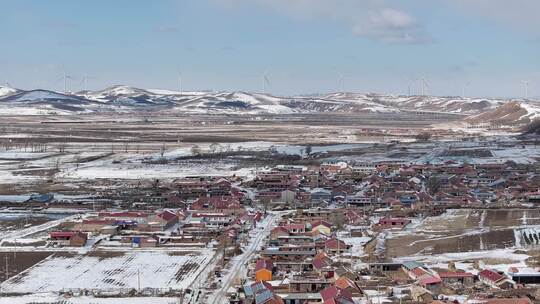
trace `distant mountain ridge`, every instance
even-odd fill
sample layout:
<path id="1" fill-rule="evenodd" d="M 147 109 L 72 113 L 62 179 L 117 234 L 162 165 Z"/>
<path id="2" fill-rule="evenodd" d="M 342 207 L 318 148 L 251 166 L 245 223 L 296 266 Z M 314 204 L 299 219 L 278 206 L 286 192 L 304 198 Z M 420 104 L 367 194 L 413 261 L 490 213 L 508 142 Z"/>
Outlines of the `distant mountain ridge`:
<path id="1" fill-rule="evenodd" d="M 512 107 L 517 111 L 516 107 L 531 109 L 530 103 L 491 98 L 473 98 L 426 96 L 407 96 L 399 95 L 347 93 L 343 92 L 317 95 L 304 95 L 284 97 L 267 94 L 243 92 L 205 92 L 201 91 L 183 92 L 155 89 L 144 89 L 121 85 L 117 85 L 102 90 L 65 93 L 39 89 L 35 90 L 22 90 L 6 87 L 0 87 L 0 108 L 11 110 L 24 107 L 26 113 L 44 114 L 51 113 L 67 114 L 105 112 L 124 112 L 146 110 L 164 110 L 181 113 L 236 114 L 280 114 L 341 112 L 346 113 L 395 113 L 411 111 L 433 112 L 459 114 L 465 117 L 478 117 L 478 119 L 486 119 L 483 115 L 497 110 L 501 107 Z"/>

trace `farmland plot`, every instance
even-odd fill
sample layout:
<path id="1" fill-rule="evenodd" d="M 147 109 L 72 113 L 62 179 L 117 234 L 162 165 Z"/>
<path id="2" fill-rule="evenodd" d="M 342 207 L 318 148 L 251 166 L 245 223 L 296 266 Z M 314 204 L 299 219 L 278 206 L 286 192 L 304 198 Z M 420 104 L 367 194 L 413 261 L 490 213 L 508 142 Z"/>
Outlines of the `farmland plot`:
<path id="1" fill-rule="evenodd" d="M 78 254 L 56 254 L 27 270 L 13 277 L 1 284 L 1 288 L 5 292 L 51 292 L 69 289 L 127 290 L 140 288 L 167 289 L 183 289 L 188 287 L 198 274 L 207 264 L 211 258 L 213 252 L 209 250 L 203 250 L 198 252 L 171 252 L 149 251 L 117 252 L 93 252 L 84 255 Z"/>
<path id="2" fill-rule="evenodd" d="M 386 250 L 386 256 L 391 257 L 419 254 L 442 254 L 447 253 L 502 249 L 515 247 L 520 245 L 519 234 L 515 231 L 533 225 L 538 225 L 540 220 L 540 209 L 502 209 L 498 210 L 476 209 L 455 209 L 448 210 L 440 216 L 427 218 L 418 224 L 409 227 L 403 230 L 390 232 L 385 240 Z M 521 245 L 526 244 L 524 239 Z"/>

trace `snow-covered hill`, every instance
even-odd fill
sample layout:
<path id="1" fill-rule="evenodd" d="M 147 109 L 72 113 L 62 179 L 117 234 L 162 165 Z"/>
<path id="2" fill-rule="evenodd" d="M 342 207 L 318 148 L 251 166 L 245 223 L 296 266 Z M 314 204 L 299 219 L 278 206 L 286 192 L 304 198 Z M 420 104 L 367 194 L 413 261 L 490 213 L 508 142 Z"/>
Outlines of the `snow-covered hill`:
<path id="1" fill-rule="evenodd" d="M 479 114 L 470 116 L 466 120 L 471 123 L 494 123 L 504 125 L 523 124 L 527 124 L 536 119 L 540 119 L 540 103 L 527 101 L 512 101 L 501 105 L 498 107 L 489 111 L 483 112 Z"/>
<path id="2" fill-rule="evenodd" d="M 456 97 L 414 96 L 379 94 L 337 93 L 317 95 L 283 96 L 275 96 L 268 94 L 241 92 L 210 92 L 204 91 L 184 92 L 156 89 L 143 89 L 126 86 L 115 86 L 97 91 L 83 91 L 75 93 L 62 93 L 45 90 L 32 90 L 26 91 L 0 87 L 0 108 L 12 111 L 16 108 L 26 109 L 28 113 L 32 109 L 61 111 L 65 114 L 87 112 L 111 111 L 166 110 L 181 113 L 240 114 L 279 114 L 312 113 L 394 113 L 410 111 L 417 111 L 451 113 L 467 116 L 477 116 L 494 110 L 500 106 L 504 106 L 507 102 L 501 99 L 473 99 Z"/>
<path id="3" fill-rule="evenodd" d="M 18 90 L 10 87 L 4 86 L 0 86 L 0 98 L 15 94 L 16 92 L 17 94 Z"/>

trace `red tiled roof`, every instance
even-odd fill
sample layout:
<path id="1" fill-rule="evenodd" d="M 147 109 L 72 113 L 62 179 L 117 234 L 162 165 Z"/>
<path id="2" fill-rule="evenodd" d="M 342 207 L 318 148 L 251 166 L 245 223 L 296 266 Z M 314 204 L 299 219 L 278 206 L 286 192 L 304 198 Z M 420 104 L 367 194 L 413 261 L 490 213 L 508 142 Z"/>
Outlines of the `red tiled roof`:
<path id="1" fill-rule="evenodd" d="M 528 298 L 500 298 L 498 299 L 494 298 L 492 299 L 488 299 L 484 302 L 481 303 L 483 304 L 532 304 L 533 302 Z"/>
<path id="2" fill-rule="evenodd" d="M 170 222 L 171 221 L 177 218 L 177 216 L 176 214 L 172 212 L 167 210 L 168 211 L 164 211 L 158 214 L 158 216 L 166 221 Z"/>
<path id="3" fill-rule="evenodd" d="M 431 276 L 432 277 L 427 277 L 420 280 L 419 282 L 421 285 L 436 284 L 441 282 L 441 280 L 440 278 Z"/>
<path id="4" fill-rule="evenodd" d="M 320 225 L 327 226 L 325 227 L 331 228 L 332 226 L 332 224 L 327 221 L 323 220 L 316 220 L 312 222 L 311 225 L 314 228 Z"/>
<path id="5" fill-rule="evenodd" d="M 312 261 L 312 264 L 315 269 L 321 269 L 327 266 L 330 266 L 332 262 L 330 258 L 325 255 L 323 256 L 318 256 L 318 255 L 314 257 Z"/>
<path id="6" fill-rule="evenodd" d="M 330 300 L 342 299 L 346 299 L 350 301 L 351 302 L 353 302 L 352 297 L 352 296 L 347 290 L 334 286 L 330 286 L 320 291 L 320 293 L 322 298 L 325 303 Z"/>
<path id="7" fill-rule="evenodd" d="M 483 277 L 493 282 L 496 282 L 504 278 L 502 275 L 491 270 L 489 270 L 487 269 L 482 271 L 477 275 Z"/>
<path id="8" fill-rule="evenodd" d="M 56 232 L 49 232 L 50 237 L 71 237 L 76 234 L 74 233 L 76 232 L 71 231 L 60 231 Z"/>
<path id="9" fill-rule="evenodd" d="M 411 272 L 417 277 L 419 277 L 423 275 L 427 274 L 427 273 L 424 269 L 420 267 L 417 267 L 411 270 Z"/>
<path id="10" fill-rule="evenodd" d="M 300 230 L 305 229 L 305 225 L 303 224 L 289 224 L 282 226 L 286 229 L 289 230 L 289 231 L 294 229 L 295 230 Z"/>
<path id="11" fill-rule="evenodd" d="M 284 232 L 288 234 L 289 234 L 289 230 L 282 226 L 279 226 L 277 227 L 273 229 L 272 228 L 271 234 L 274 234 L 280 232 Z"/>
<path id="12" fill-rule="evenodd" d="M 265 269 L 271 271 L 272 271 L 273 266 L 273 262 L 271 260 L 263 259 L 258 259 L 256 263 L 255 271 L 260 271 L 258 270 Z"/>
<path id="13" fill-rule="evenodd" d="M 475 276 L 471 273 L 467 272 L 440 272 L 438 274 L 440 278 L 462 278 L 469 277 L 473 277 Z"/>
<path id="14" fill-rule="evenodd" d="M 83 232 L 77 231 L 56 231 L 54 232 L 49 232 L 49 236 L 53 238 L 59 238 L 57 237 L 66 238 L 70 238 L 76 235 L 78 235 L 84 238 L 87 238 L 87 234 Z"/>
<path id="15" fill-rule="evenodd" d="M 349 287 L 354 289 L 358 291 L 360 291 L 360 289 L 356 283 L 350 279 L 346 277 L 341 277 L 336 280 L 335 285 L 340 288 L 345 289 L 349 288 Z"/>
<path id="16" fill-rule="evenodd" d="M 343 250 L 347 249 L 348 246 L 347 245 L 344 241 L 333 238 L 326 241 L 325 242 L 325 247 L 331 249 L 338 249 L 339 247 L 340 251 L 342 248 Z"/>

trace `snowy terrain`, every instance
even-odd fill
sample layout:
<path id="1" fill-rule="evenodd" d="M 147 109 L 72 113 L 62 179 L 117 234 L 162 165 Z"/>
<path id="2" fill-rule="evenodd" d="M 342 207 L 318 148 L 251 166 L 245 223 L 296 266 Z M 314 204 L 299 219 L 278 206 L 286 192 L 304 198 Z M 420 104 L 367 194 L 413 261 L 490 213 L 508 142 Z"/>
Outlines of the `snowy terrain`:
<path id="1" fill-rule="evenodd" d="M 11 95 L 17 93 L 18 90 L 13 88 L 4 86 L 0 86 L 0 98 Z"/>
<path id="2" fill-rule="evenodd" d="M 183 289 L 190 285 L 197 275 L 206 265 L 214 252 L 210 250 L 201 250 L 200 252 L 192 253 L 165 252 L 155 251 L 135 251 L 123 253 L 110 253 L 104 252 L 97 255 L 54 255 L 44 260 L 36 265 L 4 282 L 0 286 L 4 292 L 52 292 L 70 289 L 88 289 L 115 290 L 132 289 L 143 288 Z"/>
<path id="3" fill-rule="evenodd" d="M 4 87 L 0 87 L 0 111 L 3 115 L 16 113 L 9 110 L 16 108 L 20 113 L 30 115 L 40 115 L 56 113 L 60 114 L 98 112 L 126 112 L 140 110 L 161 110 L 165 109 L 180 113 L 231 114 L 281 114 L 338 112 L 343 113 L 394 113 L 414 111 L 467 115 L 477 115 L 494 110 L 498 107 L 506 104 L 507 99 L 467 98 L 448 96 L 414 96 L 379 94 L 337 93 L 314 95 L 286 96 L 274 96 L 267 94 L 244 92 L 211 92 L 207 91 L 183 92 L 159 89 L 143 89 L 119 85 L 96 91 L 83 91 L 75 93 L 62 93 L 39 89 L 26 91 Z M 526 105 L 528 110 L 532 106 Z"/>
<path id="4" fill-rule="evenodd" d="M 515 123 L 527 123 L 540 118 L 540 103 L 531 101 L 513 101 L 502 105 L 494 109 L 471 116 L 467 118 L 467 121 L 475 124 L 490 123 L 494 123 L 502 125 L 511 125 Z"/>

